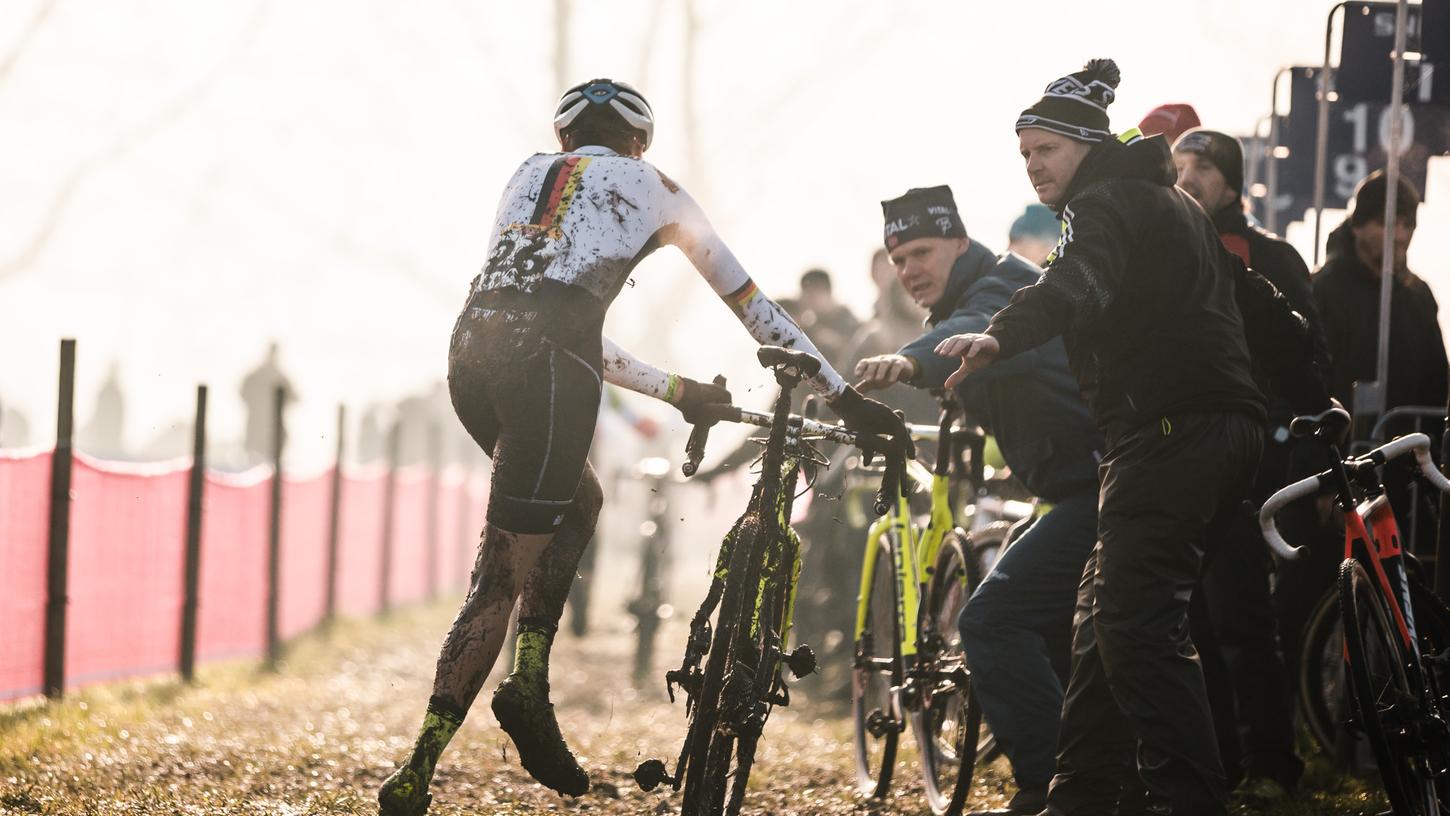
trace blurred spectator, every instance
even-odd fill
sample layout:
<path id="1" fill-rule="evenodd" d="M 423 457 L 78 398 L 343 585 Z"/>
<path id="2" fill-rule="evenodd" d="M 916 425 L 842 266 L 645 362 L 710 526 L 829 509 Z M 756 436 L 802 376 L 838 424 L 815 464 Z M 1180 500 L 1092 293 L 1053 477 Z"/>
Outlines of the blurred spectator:
<path id="1" fill-rule="evenodd" d="M 268 461 L 272 458 L 273 438 L 272 434 L 274 393 L 278 387 L 284 390 L 284 405 L 295 401 L 297 397 L 290 381 L 281 370 L 278 363 L 279 349 L 276 341 L 269 343 L 266 359 L 243 379 L 240 392 L 247 414 L 244 441 L 244 447 L 248 458 L 252 463 Z"/>
<path id="2" fill-rule="evenodd" d="M 1332 396 L 1351 407 L 1353 383 L 1376 379 L 1381 263 L 1387 183 L 1383 171 L 1375 171 L 1357 186 L 1348 218 L 1328 237 L 1327 260 L 1313 278 L 1313 292 L 1333 357 L 1328 382 Z M 1438 320 L 1438 304 L 1426 283 L 1407 268 L 1407 250 L 1415 230 L 1419 195 L 1412 182 L 1400 178 L 1394 239 L 1394 278 L 1392 283 L 1389 367 L 1386 388 L 1386 409 L 1407 405 L 1445 406 L 1447 395 L 1447 355 Z"/>
<path id="3" fill-rule="evenodd" d="M 903 287 L 897 283 L 895 269 L 886 250 L 881 247 L 872 256 L 870 274 L 877 293 L 872 318 L 862 325 L 850 342 L 846 352 L 847 367 L 841 370 L 853 371 L 860 360 L 877 355 L 894 353 L 920 336 L 927 311 L 916 305 Z M 882 391 L 877 397 L 885 403 L 904 412 L 909 422 L 933 424 L 938 420 L 938 405 L 928 392 L 901 383 Z"/>
<path id="4" fill-rule="evenodd" d="M 97 395 L 95 407 L 89 421 L 79 434 L 79 447 L 86 452 L 99 457 L 110 459 L 125 459 L 125 449 L 123 438 L 125 403 L 119 379 L 119 361 L 112 360 L 106 377 Z"/>
<path id="5" fill-rule="evenodd" d="M 11 448 L 20 447 L 30 444 L 30 428 L 28 420 L 22 412 L 15 408 L 7 406 L 0 400 L 0 448 Z"/>
<path id="6" fill-rule="evenodd" d="M 378 403 L 370 403 L 365 410 L 360 425 L 356 453 L 357 461 L 364 464 L 376 462 L 385 458 L 387 451 L 387 436 L 389 432 L 388 421 L 384 407 Z"/>
<path id="7" fill-rule="evenodd" d="M 1058 243 L 1061 230 L 1060 223 L 1050 208 L 1039 203 L 1028 204 L 1024 213 L 1014 220 L 1010 228 L 1008 250 L 1019 255 L 1040 267 L 1044 265 L 1048 256 Z"/>
<path id="8" fill-rule="evenodd" d="M 1168 103 L 1153 109 L 1140 123 L 1138 127 L 1144 136 L 1163 135 L 1171 145 L 1185 132 L 1202 124 L 1192 105 L 1182 103 Z"/>
<path id="9" fill-rule="evenodd" d="M 832 280 L 828 272 L 821 269 L 810 269 L 800 277 L 800 295 L 798 299 L 783 299 L 779 302 L 804 330 L 832 366 L 839 368 L 844 361 L 843 353 L 861 323 L 848 307 L 834 300 Z"/>

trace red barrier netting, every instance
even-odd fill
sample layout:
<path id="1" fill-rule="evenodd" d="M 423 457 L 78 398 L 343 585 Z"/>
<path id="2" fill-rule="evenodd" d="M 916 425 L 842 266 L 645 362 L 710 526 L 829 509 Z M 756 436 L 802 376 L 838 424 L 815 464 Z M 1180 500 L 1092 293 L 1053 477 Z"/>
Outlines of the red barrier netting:
<path id="1" fill-rule="evenodd" d="M 280 638 L 287 639 L 311 629 L 323 620 L 326 610 L 327 555 L 331 484 L 331 468 L 314 477 L 303 479 L 284 478 L 282 503 L 279 620 Z"/>
<path id="2" fill-rule="evenodd" d="M 67 631 L 65 657 L 67 687 L 120 678 L 174 671 L 178 663 L 183 585 L 186 499 L 189 463 L 183 461 L 142 466 L 99 461 L 77 453 L 72 474 Z"/>
<path id="3" fill-rule="evenodd" d="M 392 605 L 405 605 L 426 599 L 430 588 L 428 584 L 429 534 L 428 518 L 430 510 L 430 477 L 422 469 L 406 468 L 399 470 L 396 477 L 395 510 L 393 521 L 393 547 L 389 579 L 389 598 Z"/>
<path id="4" fill-rule="evenodd" d="M 346 474 L 342 481 L 341 513 L 339 542 L 337 612 L 343 615 L 365 615 L 377 612 L 380 607 L 381 556 L 386 472 L 378 468 L 368 468 L 357 474 Z"/>
<path id="5" fill-rule="evenodd" d="M 461 556 L 460 529 L 459 519 L 466 505 L 466 485 L 463 471 L 450 467 L 440 475 L 438 481 L 437 528 L 440 542 L 436 566 L 435 581 L 440 593 L 455 593 L 464 585 L 460 573 L 466 574 L 469 566 Z"/>
<path id="6" fill-rule="evenodd" d="M 49 498 L 52 453 L 48 451 L 0 451 L 0 700 L 8 700 L 40 693 L 43 689 L 45 606 L 46 601 Z"/>
<path id="7" fill-rule="evenodd" d="M 205 479 L 200 570 L 197 657 L 199 661 L 265 654 L 266 639 L 266 590 L 268 547 L 268 515 L 270 498 L 269 469 L 261 467 L 233 476 L 208 473 Z"/>

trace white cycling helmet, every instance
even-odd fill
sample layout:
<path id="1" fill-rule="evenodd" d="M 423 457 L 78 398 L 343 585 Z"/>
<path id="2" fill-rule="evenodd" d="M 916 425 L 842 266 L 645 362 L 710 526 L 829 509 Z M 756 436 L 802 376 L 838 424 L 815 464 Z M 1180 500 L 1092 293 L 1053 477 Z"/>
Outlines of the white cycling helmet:
<path id="1" fill-rule="evenodd" d="M 640 134 L 643 149 L 647 149 L 652 141 L 654 125 L 652 110 L 642 95 L 627 83 L 601 78 L 576 85 L 564 93 L 557 108 L 554 124 L 556 136 L 562 141 L 565 132 L 586 122 L 598 122 L 600 116 L 613 119 Z"/>

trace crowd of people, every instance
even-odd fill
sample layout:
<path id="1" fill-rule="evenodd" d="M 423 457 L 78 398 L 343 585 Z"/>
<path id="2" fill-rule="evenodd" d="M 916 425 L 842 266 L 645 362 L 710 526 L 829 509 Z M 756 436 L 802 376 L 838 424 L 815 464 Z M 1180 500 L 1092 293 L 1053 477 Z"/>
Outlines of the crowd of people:
<path id="1" fill-rule="evenodd" d="M 568 796 L 586 792 L 590 777 L 568 749 L 548 699 L 548 656 L 566 593 L 605 497 L 586 459 L 604 382 L 671 402 L 690 421 L 705 404 L 730 400 L 727 390 L 649 366 L 602 337 L 603 314 L 637 263 L 660 244 L 677 246 L 756 341 L 806 350 L 824 360 L 810 384 L 851 429 L 902 436 L 906 429 L 893 407 L 930 422 L 929 388 L 952 388 L 971 417 L 992 432 L 1014 476 L 1052 506 L 1010 550 L 968 602 L 959 625 L 985 717 L 1011 764 L 1018 791 L 1001 814 L 1222 814 L 1231 799 L 1268 803 L 1294 795 L 1301 773 L 1279 631 L 1294 627 L 1290 603 L 1270 590 L 1275 566 L 1241 508 L 1320 463 L 1286 428 L 1289 418 L 1351 401 L 1353 383 L 1373 378 L 1380 244 L 1389 228 L 1396 244 L 1389 405 L 1445 405 L 1447 364 L 1434 298 L 1405 264 L 1420 195 L 1405 181 L 1391 193 L 1381 172 L 1360 183 L 1347 222 L 1330 237 L 1328 259 L 1313 276 L 1292 246 L 1258 227 L 1244 210 L 1244 150 L 1235 138 L 1202 125 L 1188 105 L 1166 105 L 1124 133 L 1109 125 L 1120 72 L 1109 59 L 1056 79 L 1015 121 L 1021 157 L 1039 202 L 1016 219 L 1003 255 L 969 233 L 947 185 L 920 186 L 882 203 L 884 248 L 871 260 L 877 307 L 863 324 L 835 299 L 830 276 L 818 269 L 802 275 L 800 298 L 776 303 L 759 290 L 688 192 L 640 157 L 653 139 L 653 112 L 639 91 L 603 78 L 571 88 L 560 101 L 554 125 L 563 151 L 529 157 L 509 181 L 490 237 L 489 254 L 452 336 L 449 381 L 454 408 L 495 469 L 488 516 L 470 590 L 439 656 L 436 682 L 413 750 L 378 792 L 384 814 L 421 814 L 439 757 L 471 707 L 501 649 L 509 612 L 520 603 L 515 668 L 493 696 L 492 709 L 534 778 Z M 1279 590 L 1303 596 L 1318 577 L 1279 575 Z M 1333 519 L 1314 517 L 1298 533 L 1319 538 Z M 1398 222 L 1387 228 L 1382 204 L 1398 195 Z"/>

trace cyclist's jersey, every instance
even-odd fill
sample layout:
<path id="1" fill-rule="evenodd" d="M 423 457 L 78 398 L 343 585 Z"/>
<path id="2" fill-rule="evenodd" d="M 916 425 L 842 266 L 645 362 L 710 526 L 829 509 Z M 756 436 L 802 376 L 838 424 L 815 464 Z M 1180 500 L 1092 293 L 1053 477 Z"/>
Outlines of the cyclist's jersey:
<path id="1" fill-rule="evenodd" d="M 620 155 L 606 147 L 588 146 L 570 153 L 535 154 L 518 168 L 504 192 L 490 238 L 487 263 L 475 283 L 475 293 L 512 289 L 530 294 L 562 284 L 589 292 L 606 310 L 637 264 L 660 245 L 677 245 L 758 342 L 821 354 L 783 309 L 761 293 L 689 194 L 646 161 Z M 605 380 L 661 399 L 668 397 L 673 382 L 667 374 L 632 357 L 606 341 L 604 358 Z M 828 398 L 840 394 L 847 384 L 827 362 L 809 384 Z"/>

